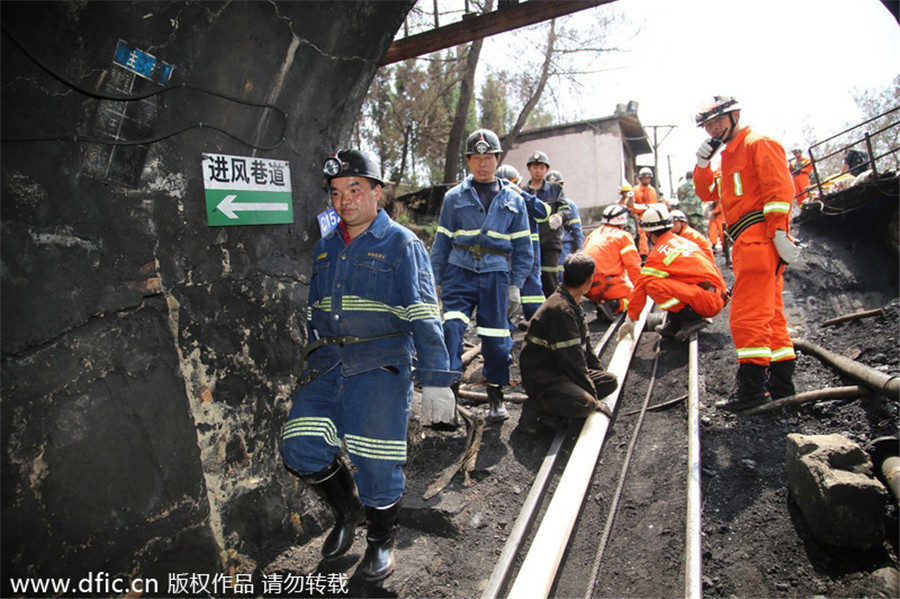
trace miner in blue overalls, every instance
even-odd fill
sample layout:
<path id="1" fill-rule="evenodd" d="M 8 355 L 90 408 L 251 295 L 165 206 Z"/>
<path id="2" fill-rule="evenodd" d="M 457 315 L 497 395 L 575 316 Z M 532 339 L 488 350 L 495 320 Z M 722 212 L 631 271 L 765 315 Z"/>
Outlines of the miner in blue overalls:
<path id="1" fill-rule="evenodd" d="M 431 256 L 432 265 L 442 301 L 444 316 L 444 332 L 453 370 L 461 369 L 461 358 L 465 333 L 476 306 L 476 330 L 482 341 L 483 369 L 490 407 L 487 420 L 502 421 L 509 417 L 503 402 L 502 386 L 509 384 L 512 341 L 508 317 L 517 311 L 521 302 L 521 289 L 534 261 L 528 216 L 523 198 L 509 181 L 495 177 L 502 151 L 497 135 L 488 129 L 478 129 L 469 136 L 466 143 L 466 158 L 470 172 L 464 181 L 448 191 L 443 200 Z"/>
<path id="2" fill-rule="evenodd" d="M 541 274 L 539 225 L 547 220 L 549 216 L 549 207 L 528 191 L 513 187 L 521 192 L 528 212 L 533 254 L 533 266 L 521 289 L 521 303 L 524 320 L 516 324 L 524 331 L 527 327 L 527 323 L 546 299 L 543 293 L 541 283 Z M 505 179 L 518 186 L 521 180 L 518 170 L 511 165 L 503 164 L 496 170 L 496 177 Z"/>
<path id="3" fill-rule="evenodd" d="M 373 156 L 357 150 L 341 150 L 325 161 L 324 170 L 332 203 L 341 223 L 316 244 L 313 255 L 307 318 L 308 345 L 304 349 L 305 369 L 284 429 L 281 450 L 285 464 L 327 502 L 335 516 L 335 525 L 323 544 L 322 553 L 327 562 L 338 558 L 351 548 L 356 527 L 367 522 L 367 549 L 357 572 L 364 581 L 381 581 L 393 572 L 393 545 L 405 480 L 403 469 L 407 456 L 407 427 L 415 377 L 431 400 L 455 406 L 450 385 L 460 374 L 450 371 L 430 262 L 423 244 L 412 232 L 396 223 L 378 205 L 384 184 Z M 341 457 L 342 440 L 357 471 L 354 478 Z"/>

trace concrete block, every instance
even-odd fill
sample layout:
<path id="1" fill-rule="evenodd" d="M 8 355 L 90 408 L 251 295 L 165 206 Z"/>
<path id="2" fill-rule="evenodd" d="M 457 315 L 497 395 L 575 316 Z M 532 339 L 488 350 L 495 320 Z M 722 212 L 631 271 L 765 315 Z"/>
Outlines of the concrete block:
<path id="1" fill-rule="evenodd" d="M 872 465 L 868 455 L 859 445 L 840 435 L 812 435 L 790 434 L 787 439 L 786 460 L 787 479 L 790 495 L 800 509 L 811 532 L 820 541 L 837 546 L 864 549 L 880 547 L 884 540 L 884 512 L 888 495 L 886 489 L 872 474 Z"/>

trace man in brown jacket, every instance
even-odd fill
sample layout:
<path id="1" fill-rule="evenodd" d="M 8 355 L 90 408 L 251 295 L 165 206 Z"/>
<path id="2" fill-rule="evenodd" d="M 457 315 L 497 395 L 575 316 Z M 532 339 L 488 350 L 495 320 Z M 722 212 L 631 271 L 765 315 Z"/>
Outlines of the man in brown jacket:
<path id="1" fill-rule="evenodd" d="M 520 426 L 525 433 L 536 433 L 541 424 L 554 426 L 569 418 L 585 418 L 596 410 L 612 417 L 610 409 L 602 400 L 617 388 L 617 380 L 614 374 L 604 371 L 591 346 L 590 335 L 580 303 L 582 296 L 591 288 L 595 266 L 594 260 L 582 251 L 568 255 L 564 263 L 564 280 L 538 310 L 530 321 L 520 359 L 523 386 L 528 396 L 523 408 Z"/>

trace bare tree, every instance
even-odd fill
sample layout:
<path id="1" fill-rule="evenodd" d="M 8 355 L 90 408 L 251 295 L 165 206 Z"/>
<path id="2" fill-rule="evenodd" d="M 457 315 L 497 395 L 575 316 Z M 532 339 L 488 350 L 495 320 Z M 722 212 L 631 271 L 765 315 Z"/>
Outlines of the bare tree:
<path id="1" fill-rule="evenodd" d="M 484 39 L 479 39 L 470 44 L 466 61 L 466 65 L 461 78 L 459 96 L 449 135 L 444 162 L 444 183 L 451 183 L 457 181 L 459 173 L 460 154 L 467 118 L 472 104 L 475 75 Z M 484 13 L 490 12 L 493 8 L 493 0 L 485 0 Z"/>

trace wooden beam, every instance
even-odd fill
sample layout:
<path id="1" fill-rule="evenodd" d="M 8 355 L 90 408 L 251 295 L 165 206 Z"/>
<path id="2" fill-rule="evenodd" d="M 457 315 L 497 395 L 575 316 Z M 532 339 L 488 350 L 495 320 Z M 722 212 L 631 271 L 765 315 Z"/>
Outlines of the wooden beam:
<path id="1" fill-rule="evenodd" d="M 516 5 L 499 9 L 483 15 L 468 17 L 459 22 L 394 41 L 383 56 L 380 66 L 391 64 L 501 33 L 615 1 L 615 0 L 529 0 Z"/>

